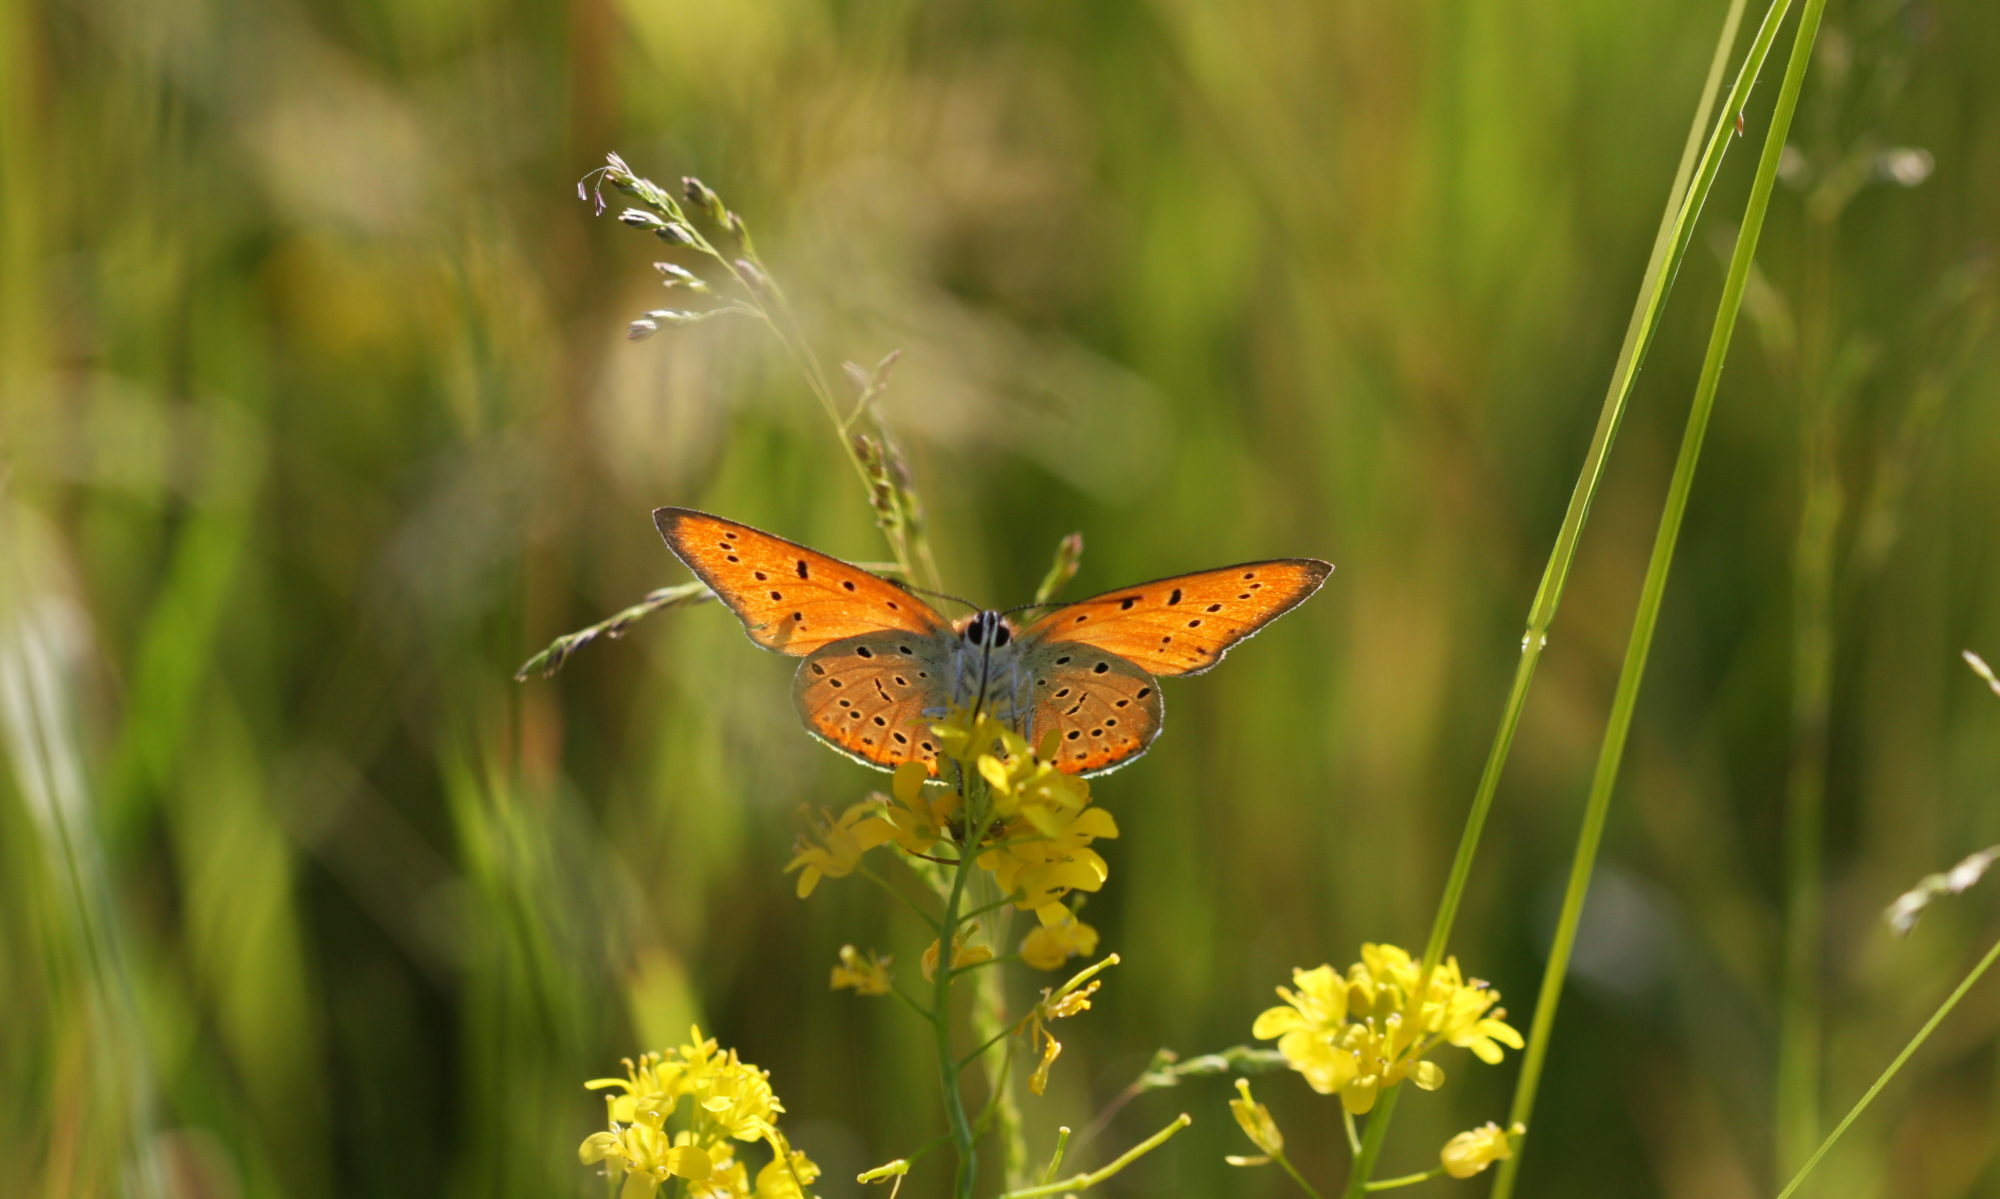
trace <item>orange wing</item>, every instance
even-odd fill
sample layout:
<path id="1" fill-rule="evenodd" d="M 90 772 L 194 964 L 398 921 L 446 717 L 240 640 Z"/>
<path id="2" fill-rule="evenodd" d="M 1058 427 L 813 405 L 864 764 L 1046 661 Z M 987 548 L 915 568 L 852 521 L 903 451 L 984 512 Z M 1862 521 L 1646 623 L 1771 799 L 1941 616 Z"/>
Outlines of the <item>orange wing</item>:
<path id="1" fill-rule="evenodd" d="M 736 614 L 755 643 L 788 655 L 804 656 L 836 640 L 893 630 L 932 636 L 949 631 L 949 625 L 933 608 L 901 587 L 870 572 L 745 525 L 689 509 L 664 507 L 653 511 L 654 522 L 670 549 Z"/>
<path id="2" fill-rule="evenodd" d="M 792 687 L 796 705 L 810 732 L 856 761 L 886 769 L 914 760 L 924 762 L 934 775 L 937 771 L 937 747 L 930 726 L 945 707 L 949 696 L 943 685 L 951 671 L 945 643 L 935 637 L 921 637 L 899 632 L 884 632 L 839 642 L 805 657 Z"/>
<path id="3" fill-rule="evenodd" d="M 1079 644 L 1112 653 L 1151 673 L 1163 676 L 1196 675 L 1214 666 L 1228 649 L 1311 596 L 1334 567 L 1316 559 L 1279 559 L 1238 565 L 1168 578 L 1100 595 L 1058 609 L 1028 625 L 1021 640 Z"/>
<path id="4" fill-rule="evenodd" d="M 1063 642 L 1034 645 L 1023 658 L 1023 670 L 1033 681 L 1035 701 L 1031 726 L 1025 730 L 1031 743 L 1038 744 L 1052 730 L 1058 734 L 1053 762 L 1064 773 L 1087 775 L 1105 773 L 1143 753 L 1159 732 L 1165 715 L 1156 680 L 1120 655 Z"/>

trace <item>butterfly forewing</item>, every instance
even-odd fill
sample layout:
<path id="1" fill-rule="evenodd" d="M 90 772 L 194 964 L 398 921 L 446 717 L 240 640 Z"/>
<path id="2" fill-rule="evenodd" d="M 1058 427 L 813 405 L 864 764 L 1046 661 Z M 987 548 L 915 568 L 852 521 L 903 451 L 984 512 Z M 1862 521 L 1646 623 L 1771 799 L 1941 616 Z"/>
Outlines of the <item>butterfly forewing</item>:
<path id="1" fill-rule="evenodd" d="M 1070 643 L 1044 643 L 1027 649 L 1022 659 L 1023 673 L 1034 693 L 1030 725 L 1024 731 L 1033 745 L 1044 747 L 1052 730 L 1055 734 L 1053 763 L 1066 774 L 1093 774 L 1108 770 L 1143 752 L 1160 730 L 1164 712 L 1156 680 L 1121 656 Z"/>
<path id="2" fill-rule="evenodd" d="M 671 549 L 742 621 L 751 638 L 764 647 L 800 657 L 842 639 L 888 630 L 931 636 L 949 632 L 949 626 L 931 606 L 890 581 L 829 556 L 738 523 L 689 509 L 661 508 L 654 511 L 654 523 Z"/>
<path id="3" fill-rule="evenodd" d="M 1057 609 L 1029 625 L 1021 635 L 1025 643 L 1067 643 L 1110 652 L 1146 672 L 1169 677 L 1202 673 L 1214 664 L 1233 646 L 1310 596 L 1332 570 L 1332 565 L 1315 559 L 1280 559 L 1198 572 L 1113 591 Z"/>
<path id="4" fill-rule="evenodd" d="M 936 773 L 937 747 L 930 727 L 941 715 L 945 702 L 944 680 L 949 669 L 949 645 L 932 636 L 902 630 L 864 635 L 829 644 L 809 655 L 801 665 L 792 688 L 797 708 L 809 728 L 832 746 L 866 763 L 889 768 L 911 760 L 924 762 Z"/>

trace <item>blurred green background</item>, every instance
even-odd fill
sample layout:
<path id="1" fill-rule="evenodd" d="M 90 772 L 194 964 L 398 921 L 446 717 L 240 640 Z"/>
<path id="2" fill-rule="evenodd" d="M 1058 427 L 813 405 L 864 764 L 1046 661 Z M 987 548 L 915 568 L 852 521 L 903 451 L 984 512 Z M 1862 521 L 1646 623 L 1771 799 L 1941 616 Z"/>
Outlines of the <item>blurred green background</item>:
<path id="1" fill-rule="evenodd" d="M 612 149 L 661 182 L 698 173 L 745 216 L 830 360 L 905 352 L 886 408 L 916 467 L 950 589 L 994 605 L 1026 601 L 1061 534 L 1088 543 L 1075 594 L 1260 555 L 1322 555 L 1340 566 L 1324 592 L 1206 678 L 1168 685 L 1168 731 L 1148 758 L 1096 787 L 1125 829 L 1087 916 L 1125 960 L 1069 1043 L 1032 1126 L 1083 1125 L 1163 1044 L 1191 1053 L 1239 1043 L 1292 967 L 1351 961 L 1363 939 L 1421 946 L 1512 668 L 1525 612 L 1588 440 L 1724 4 L 867 3 L 137 2 L 0 2 L 0 717 L 0 1173 L 10 1194 L 55 1196 L 540 1196 L 602 1193 L 573 1152 L 603 1113 L 580 1083 L 700 1023 L 773 1073 L 795 1141 L 826 1164 L 825 1195 L 941 1128 L 925 1034 L 903 1010 L 822 988 L 843 941 L 917 959 L 918 931 L 858 879 L 798 902 L 783 876 L 799 805 L 844 805 L 881 781 L 798 731 L 788 673 L 713 606 L 656 616 L 540 683 L 509 677 L 542 644 L 683 577 L 647 521 L 656 504 L 699 505 L 854 559 L 883 556 L 862 497 L 809 394 L 760 328 L 719 321 L 628 344 L 624 322 L 660 303 L 651 242 L 576 203 L 573 182 Z M 1999 7 L 1834 0 L 1709 441 L 1537 1117 L 1526 1194 L 1721 1197 L 1771 1194 L 1785 797 L 1825 764 L 1822 1128 L 1843 1110 L 1995 934 L 1992 890 L 1945 905 L 1897 942 L 1878 910 L 1919 876 L 2000 838 L 2000 706 L 1957 657 L 2000 647 L 2000 379 L 1988 334 L 2000 192 Z M 1706 217 L 1611 462 L 1452 945 L 1525 1024 L 1658 507 L 1777 70 L 1772 66 Z M 2000 1196 L 2000 993 L 1985 985 L 1844 1142 L 1817 1195 Z M 1283 1195 L 1282 1177 L 1222 1165 L 1245 1148 L 1214 1079 L 1136 1101 L 1089 1153 L 1100 1156 L 1188 1109 L 1197 1125 L 1107 1193 Z M 1425 1169 L 1449 1133 L 1502 1115 L 1514 1072 L 1455 1055 L 1445 1090 L 1403 1103 L 1386 1170 Z M 1339 1178 L 1335 1108 L 1289 1076 L 1260 1084 L 1312 1175 Z"/>

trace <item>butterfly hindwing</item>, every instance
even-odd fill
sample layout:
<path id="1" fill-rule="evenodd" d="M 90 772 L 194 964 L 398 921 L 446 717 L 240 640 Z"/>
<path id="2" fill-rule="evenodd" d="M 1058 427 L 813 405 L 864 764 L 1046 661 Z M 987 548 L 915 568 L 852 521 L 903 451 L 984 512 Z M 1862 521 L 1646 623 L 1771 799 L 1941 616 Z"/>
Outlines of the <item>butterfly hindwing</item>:
<path id="1" fill-rule="evenodd" d="M 671 507 L 654 510 L 654 523 L 670 548 L 742 621 L 750 637 L 761 646 L 799 657 L 846 638 L 890 630 L 935 637 L 950 627 L 931 606 L 899 586 L 851 564 L 741 524 L 693 510 Z"/>
<path id="2" fill-rule="evenodd" d="M 1198 674 L 1212 667 L 1233 646 L 1310 596 L 1334 568 L 1316 559 L 1282 559 L 1249 563 L 1173 577 L 1110 592 L 1057 609 L 1030 624 L 1021 634 L 1022 641 L 1077 645 L 1107 651 L 1143 671 L 1167 677 Z"/>
<path id="3" fill-rule="evenodd" d="M 1157 681 L 1134 664 L 1114 654 L 1071 643 L 1051 643 L 1030 647 L 1024 654 L 1021 665 L 1034 693 L 1031 722 L 1025 731 L 1032 745 L 1043 746 L 1052 729 L 1056 735 L 1053 762 L 1064 773 L 1086 775 L 1104 772 L 1144 752 L 1161 728 L 1164 712 Z"/>
<path id="4" fill-rule="evenodd" d="M 943 681 L 949 668 L 948 650 L 936 637 L 903 631 L 888 631 L 853 637 L 826 645 L 806 657 L 795 678 L 793 691 L 796 705 L 808 728 L 833 747 L 868 764 L 889 768 L 910 760 L 925 762 L 936 774 L 937 748 L 931 728 L 945 704 Z"/>

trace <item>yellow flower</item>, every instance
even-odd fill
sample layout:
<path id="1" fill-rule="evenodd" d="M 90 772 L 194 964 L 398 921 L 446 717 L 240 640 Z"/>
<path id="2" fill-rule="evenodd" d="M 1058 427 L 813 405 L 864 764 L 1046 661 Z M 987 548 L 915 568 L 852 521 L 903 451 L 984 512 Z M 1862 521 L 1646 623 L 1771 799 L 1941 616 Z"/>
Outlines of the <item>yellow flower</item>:
<path id="1" fill-rule="evenodd" d="M 1359 1114 L 1372 1107 L 1376 1081 L 1365 1077 L 1359 1052 L 1366 1031 L 1348 1023 L 1348 988 L 1345 980 L 1327 964 L 1308 971 L 1294 970 L 1297 991 L 1282 987 L 1276 989 L 1286 1004 L 1261 1012 L 1253 1025 L 1253 1036 L 1262 1039 L 1278 1038 L 1277 1048 L 1290 1067 L 1304 1076 L 1313 1089 L 1323 1094 L 1341 1094 L 1345 1107 Z"/>
<path id="2" fill-rule="evenodd" d="M 1509 1133 L 1491 1121 L 1484 1125 L 1455 1135 L 1440 1151 L 1440 1158 L 1445 1171 L 1454 1178 L 1465 1179 L 1484 1171 L 1492 1162 L 1509 1159 L 1513 1154 Z M 1525 1128 L 1517 1123 L 1514 1127 L 1514 1136 L 1525 1132 Z"/>
<path id="3" fill-rule="evenodd" d="M 671 1077 L 671 1086 L 675 1094 L 696 1094 L 710 1082 L 723 1067 L 737 1060 L 734 1050 L 722 1052 L 715 1038 L 704 1038 L 698 1026 L 692 1026 L 689 1041 L 669 1052 L 662 1068 L 662 1077 Z"/>
<path id="4" fill-rule="evenodd" d="M 632 1124 L 643 1120 L 658 1128 L 672 1113 L 680 1094 L 676 1085 L 684 1068 L 678 1059 L 667 1061 L 658 1053 L 646 1053 L 636 1063 L 629 1058 L 623 1060 L 627 1073 L 626 1079 L 606 1078 L 589 1080 L 584 1084 L 588 1090 L 619 1088 L 623 1094 L 607 1096 L 608 1118 L 614 1124 Z"/>
<path id="5" fill-rule="evenodd" d="M 1283 1039 L 1298 1035 L 1314 1035 L 1337 1030 L 1346 1023 L 1348 1009 L 1346 981 L 1327 964 L 1312 970 L 1294 970 L 1293 979 L 1299 989 L 1295 992 L 1282 986 L 1275 989 L 1286 1004 L 1268 1009 L 1257 1017 L 1253 1027 L 1253 1036 L 1262 1039 L 1281 1038 L 1280 1051 L 1284 1052 Z"/>
<path id="6" fill-rule="evenodd" d="M 708 1178 L 690 1184 L 688 1191 L 689 1199 L 745 1199 L 752 1194 L 752 1187 L 747 1169 L 742 1162 L 733 1158 L 717 1162 Z M 729 1151 L 729 1142 L 723 1142 L 720 1152 Z"/>
<path id="7" fill-rule="evenodd" d="M 1089 1010 L 1091 997 L 1102 984 L 1090 977 L 1120 959 L 1114 954 L 1082 971 L 1056 990 L 1044 989 L 1042 999 L 1015 1028 L 1016 1033 L 1027 1035 L 1031 1048 L 1040 1043 L 1042 1059 L 1028 1081 L 1031 1092 L 1038 1096 L 1044 1093 L 1052 1065 L 1062 1051 L 1062 1045 L 1048 1030 L 1048 1023 Z"/>
<path id="8" fill-rule="evenodd" d="M 1498 1064 L 1503 1058 L 1502 1045 L 1519 1051 L 1525 1045 L 1521 1034 L 1504 1021 L 1505 1011 L 1495 1006 L 1500 996 L 1477 979 L 1463 985 L 1459 980 L 1459 969 L 1455 959 L 1449 959 L 1438 969 L 1448 978 L 1449 998 L 1436 1004 L 1436 1017 L 1427 1019 L 1426 1030 L 1438 1033 L 1451 1044 L 1469 1049 L 1486 1064 Z M 1434 977 L 1432 989 L 1435 993 L 1439 984 Z"/>
<path id="9" fill-rule="evenodd" d="M 758 1172 L 753 1199 L 808 1199 L 806 1188 L 820 1175 L 820 1168 L 802 1152 L 791 1149 L 787 1142 L 774 1131 L 770 1139 L 774 1157 Z"/>
<path id="10" fill-rule="evenodd" d="M 977 760 L 977 770 L 988 784 L 995 815 L 1006 820 L 1020 815 L 1046 835 L 1055 833 L 1067 817 L 1082 809 L 1089 801 L 1088 784 L 1079 777 L 1061 772 L 1052 761 L 1032 753 L 1024 740 L 1010 730 L 1003 733 L 1006 755 L 982 754 Z"/>
<path id="11" fill-rule="evenodd" d="M 831 989 L 851 988 L 863 996 L 878 996 L 887 994 L 891 991 L 890 958 L 880 956 L 873 951 L 864 956 L 853 945 L 844 945 L 839 952 L 839 962 L 832 968 Z"/>
<path id="12" fill-rule="evenodd" d="M 1040 924 L 1028 933 L 1020 947 L 1021 959 L 1036 969 L 1051 970 L 1058 968 L 1070 958 L 1095 953 L 1100 935 L 1093 927 L 1076 919 L 1072 911 L 1062 904 L 1052 904 L 1035 910 Z"/>
<path id="13" fill-rule="evenodd" d="M 579 1147 L 579 1156 L 584 1165 L 606 1160 L 613 1162 L 627 1173 L 620 1191 L 620 1199 L 649 1199 L 662 1183 L 673 1177 L 701 1180 L 709 1174 L 711 1164 L 707 1153 L 697 1145 L 676 1145 L 662 1130 L 647 1124 L 630 1124 L 613 1131 L 593 1134 Z"/>
<path id="14" fill-rule="evenodd" d="M 1006 725 L 984 712 L 972 718 L 963 710 L 954 710 L 947 713 L 940 723 L 931 727 L 944 755 L 974 769 L 980 756 L 993 756 L 997 748 L 1002 754 L 1026 750 L 1026 741 Z"/>
<path id="15" fill-rule="evenodd" d="M 783 1109 L 770 1086 L 767 1072 L 739 1060 L 731 1049 L 725 1065 L 703 1086 L 699 1106 L 724 1135 L 738 1140 L 749 1141 L 764 1139 L 773 1131 L 775 1118 Z"/>
<path id="16" fill-rule="evenodd" d="M 1059 902 L 1073 890 L 1097 891 L 1108 877 L 1108 866 L 1090 846 L 1093 839 L 1118 837 L 1117 824 L 1107 811 L 1091 808 L 1089 785 L 1081 778 L 1061 772 L 1054 763 L 1053 736 L 1039 754 L 1019 732 L 983 713 L 973 718 L 955 711 L 932 729 L 944 754 L 984 783 L 992 827 L 977 853 L 977 864 L 988 871 L 1021 911 L 1038 910 Z M 945 810 L 923 806 L 920 775 L 913 772 L 909 779 L 897 777 L 894 802 L 884 805 L 884 818 L 895 827 L 898 843 L 919 853 L 940 837 L 946 821 L 960 809 L 961 797 L 949 796 Z M 1051 961 L 1054 944 L 1037 944 L 1044 961 Z"/>
<path id="17" fill-rule="evenodd" d="M 810 895 L 822 877 L 842 878 L 855 869 L 864 853 L 890 839 L 894 830 L 883 821 L 868 819 L 882 809 L 877 801 L 865 800 L 850 806 L 836 819 L 819 818 L 817 831 L 818 843 L 807 840 L 786 868 L 786 872 L 802 870 L 797 886 L 798 897 L 804 898 Z"/>
<path id="18" fill-rule="evenodd" d="M 584 1163 L 606 1162 L 608 1171 L 624 1173 L 619 1199 L 650 1199 L 666 1179 L 680 1178 L 688 1199 L 805 1199 L 800 1186 L 818 1173 L 807 1159 L 789 1150 L 775 1124 L 784 1108 L 771 1089 L 768 1073 L 702 1035 L 697 1027 L 687 1043 L 664 1054 L 650 1053 L 626 1062 L 626 1077 L 591 1080 L 589 1089 L 616 1091 L 606 1097 L 611 1128 L 587 1137 L 578 1150 Z M 734 1142 L 764 1140 L 786 1167 L 761 1172 L 753 1190 L 746 1168 L 735 1158 Z"/>
<path id="19" fill-rule="evenodd" d="M 1088 784 L 1078 777 L 1062 773 L 1054 763 L 1053 733 L 1038 753 L 1017 730 L 983 712 L 969 721 L 963 712 L 953 712 L 933 728 L 944 753 L 987 782 L 993 815 L 1005 822 L 1020 816 L 1050 834 L 1058 827 L 1063 816 L 1072 815 L 1088 802 Z"/>
<path id="20" fill-rule="evenodd" d="M 1443 1085 L 1444 1070 L 1423 1056 L 1443 1043 L 1466 1047 L 1488 1064 L 1500 1061 L 1503 1045 L 1519 1049 L 1524 1042 L 1495 1006 L 1500 996 L 1481 982 L 1464 982 L 1455 959 L 1446 959 L 1424 981 L 1420 964 L 1394 945 L 1369 944 L 1362 947 L 1362 959 L 1341 976 L 1329 966 L 1293 973 L 1298 990 L 1277 989 L 1286 1004 L 1263 1011 L 1253 1026 L 1253 1036 L 1277 1039 L 1280 1055 L 1320 1093 L 1339 1094 L 1346 1109 L 1357 1115 L 1371 1110 L 1381 1090 L 1408 1079 L 1426 1091 Z"/>
<path id="21" fill-rule="evenodd" d="M 1241 1166 L 1265 1165 L 1274 1157 L 1282 1155 L 1284 1144 L 1283 1136 L 1266 1106 L 1254 1100 L 1248 1079 L 1238 1078 L 1235 1083 L 1239 1098 L 1228 1101 L 1232 1114 L 1245 1134 L 1264 1156 L 1256 1157 L 1226 1157 L 1229 1164 Z"/>
<path id="22" fill-rule="evenodd" d="M 977 932 L 978 924 L 974 922 L 967 925 L 955 940 L 952 967 L 955 971 L 993 959 L 994 955 L 990 947 L 968 944 L 970 937 Z M 926 981 L 934 981 L 940 951 L 939 942 L 934 940 L 926 950 L 921 961 L 921 972 Z"/>
<path id="23" fill-rule="evenodd" d="M 1085 808 L 1062 817 L 1050 832 L 1021 820 L 1006 828 L 999 844 L 981 854 L 977 863 L 992 872 L 1002 891 L 1014 897 L 1015 907 L 1025 911 L 1041 909 L 1062 900 L 1071 890 L 1098 891 L 1108 877 L 1108 867 L 1101 856 L 1088 847 L 1095 838 L 1117 838 L 1118 828 L 1110 813 L 1100 808 Z"/>
<path id="24" fill-rule="evenodd" d="M 912 761 L 898 766 L 892 778 L 891 797 L 879 799 L 878 818 L 889 826 L 888 838 L 910 853 L 925 854 L 931 850 L 961 806 L 960 796 L 955 792 L 941 788 L 925 788 L 929 770 L 923 763 Z"/>

